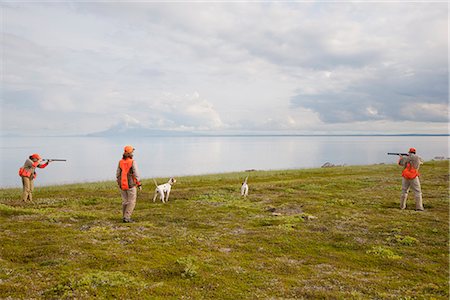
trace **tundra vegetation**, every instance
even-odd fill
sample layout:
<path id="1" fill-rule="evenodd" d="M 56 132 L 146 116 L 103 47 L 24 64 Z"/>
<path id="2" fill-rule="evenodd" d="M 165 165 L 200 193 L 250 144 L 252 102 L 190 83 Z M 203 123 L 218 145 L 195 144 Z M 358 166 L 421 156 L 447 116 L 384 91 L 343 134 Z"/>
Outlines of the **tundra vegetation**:
<path id="1" fill-rule="evenodd" d="M 0 189 L 0 299 L 73 299 L 107 298 L 136 299 L 251 299 L 263 298 L 350 299 L 449 299 L 449 161 L 429 161 L 421 167 L 425 212 L 414 211 L 414 196 L 410 194 L 406 211 L 399 210 L 401 171 L 397 165 L 349 166 L 329 168 L 274 171 L 260 171 L 184 177 L 177 178 L 168 203 L 152 202 L 154 186 L 152 179 L 144 180 L 133 217 L 138 222 L 126 224 L 121 222 L 121 201 L 115 181 L 43 187 L 36 187 L 33 204 L 20 202 L 21 189 Z M 248 198 L 240 197 L 240 184 L 247 175 L 250 189 Z M 168 178 L 158 178 L 159 183 Z"/>

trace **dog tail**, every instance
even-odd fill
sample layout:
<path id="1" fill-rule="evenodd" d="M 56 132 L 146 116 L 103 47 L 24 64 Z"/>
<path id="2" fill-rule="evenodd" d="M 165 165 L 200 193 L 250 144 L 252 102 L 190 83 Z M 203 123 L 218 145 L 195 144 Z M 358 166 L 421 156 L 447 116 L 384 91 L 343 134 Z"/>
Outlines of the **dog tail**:
<path id="1" fill-rule="evenodd" d="M 153 177 L 153 180 L 155 184 L 156 188 L 158 185 L 155 179 Z"/>
<path id="2" fill-rule="evenodd" d="M 247 176 L 244 181 L 243 184 L 247 184 L 248 176 Z"/>

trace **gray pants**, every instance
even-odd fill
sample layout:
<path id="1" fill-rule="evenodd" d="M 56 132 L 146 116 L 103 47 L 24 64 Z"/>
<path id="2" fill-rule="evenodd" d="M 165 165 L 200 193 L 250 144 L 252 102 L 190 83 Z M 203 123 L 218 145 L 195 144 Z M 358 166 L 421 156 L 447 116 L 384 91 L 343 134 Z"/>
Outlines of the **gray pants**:
<path id="1" fill-rule="evenodd" d="M 136 187 L 133 187 L 127 190 L 121 190 L 122 204 L 122 208 L 123 218 L 128 220 L 130 219 L 135 207 L 136 203 L 137 191 Z"/>
<path id="2" fill-rule="evenodd" d="M 409 190 L 411 189 L 414 193 L 415 198 L 416 210 L 424 210 L 422 202 L 422 195 L 420 182 L 419 177 L 415 177 L 417 178 L 411 179 L 402 178 L 402 192 L 400 202 L 400 208 L 405 210 L 406 206 L 406 202 L 408 195 Z"/>

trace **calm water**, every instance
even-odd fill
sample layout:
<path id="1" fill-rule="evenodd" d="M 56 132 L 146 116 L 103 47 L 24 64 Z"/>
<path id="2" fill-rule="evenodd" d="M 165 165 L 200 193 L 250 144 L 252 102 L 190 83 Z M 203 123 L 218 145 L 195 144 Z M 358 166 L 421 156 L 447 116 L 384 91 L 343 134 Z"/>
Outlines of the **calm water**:
<path id="1" fill-rule="evenodd" d="M 135 157 L 143 178 L 204 174 L 234 171 L 244 171 L 250 169 L 265 170 L 319 167 L 328 161 L 334 164 L 361 165 L 380 163 L 396 163 L 398 157 L 385 155 L 389 152 L 407 152 L 408 147 L 416 147 L 418 152 L 426 161 L 438 156 L 449 156 L 448 137 L 431 137 L 427 136 L 411 137 L 344 137 L 267 136 L 263 137 L 150 137 L 125 139 L 121 138 L 69 137 L 2 137 L 0 147 L 1 187 L 18 187 L 22 184 L 17 172 L 28 156 L 35 152 L 46 158 L 65 158 L 67 162 L 55 162 L 45 169 L 38 171 L 37 186 L 44 185 L 107 180 L 114 180 L 117 164 L 121 157 L 124 145 L 131 144 L 136 148 Z"/>

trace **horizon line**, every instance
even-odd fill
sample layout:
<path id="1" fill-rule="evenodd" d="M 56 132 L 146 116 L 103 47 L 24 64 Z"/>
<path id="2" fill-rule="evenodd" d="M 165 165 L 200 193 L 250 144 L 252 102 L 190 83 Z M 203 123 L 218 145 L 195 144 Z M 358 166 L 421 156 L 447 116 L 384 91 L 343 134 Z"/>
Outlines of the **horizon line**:
<path id="1" fill-rule="evenodd" d="M 101 135 L 96 135 L 91 133 L 83 134 L 69 134 L 47 135 L 38 134 L 34 135 L 8 134 L 4 135 L 0 135 L 0 138 L 15 137 L 99 137 L 103 138 L 114 137 L 238 137 L 240 136 L 245 137 L 272 137 L 281 136 L 279 137 L 298 136 L 312 137 L 319 136 L 371 136 L 450 136 L 450 133 L 335 133 L 337 134 L 329 133 L 307 133 L 303 134 L 291 133 L 210 133 L 180 132 L 174 131 L 175 135 L 174 136 L 169 130 L 167 133 L 157 134 L 127 135 L 125 134 Z"/>

